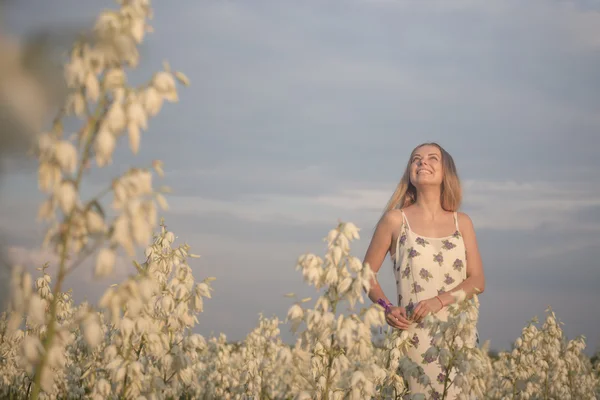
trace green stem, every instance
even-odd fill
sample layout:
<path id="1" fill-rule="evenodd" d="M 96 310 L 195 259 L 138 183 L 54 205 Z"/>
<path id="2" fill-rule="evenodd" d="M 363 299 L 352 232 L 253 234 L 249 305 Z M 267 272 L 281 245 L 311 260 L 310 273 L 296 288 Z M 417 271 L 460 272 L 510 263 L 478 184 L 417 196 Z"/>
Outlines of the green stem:
<path id="1" fill-rule="evenodd" d="M 125 399 L 126 397 L 126 391 L 128 376 L 128 371 L 127 371 L 124 378 L 122 393 L 121 397 Z"/>
<path id="2" fill-rule="evenodd" d="M 335 338 L 334 334 L 332 332 L 331 337 L 331 346 L 328 353 L 328 361 L 327 372 L 326 385 L 323 400 L 329 400 L 329 393 L 331 382 L 330 383 L 331 377 L 331 373 L 332 365 L 334 358 L 334 351 L 333 346 Z M 337 300 L 331 303 L 332 305 L 332 311 L 334 315 L 336 314 Z"/>
<path id="3" fill-rule="evenodd" d="M 39 364 L 36 369 L 34 380 L 34 386 L 31 398 L 33 400 L 37 400 L 39 396 L 41 388 L 41 376 L 48 359 L 48 352 L 52 345 L 56 329 L 56 321 L 59 295 L 61 292 L 62 284 L 68 272 L 67 267 L 68 251 L 74 211 L 73 209 L 66 218 L 66 227 L 61 236 L 62 246 L 57 280 L 53 290 L 53 298 L 50 307 L 50 319 L 48 324 L 48 328 L 43 348 L 44 350 Z M 98 124 L 105 112 L 106 96 L 103 94 L 94 116 L 88 122 L 88 127 L 91 131 L 87 138 L 82 158 L 79 164 L 74 184 L 77 192 L 79 189 L 83 173 L 90 158 L 94 139 L 98 129 Z"/>
<path id="4" fill-rule="evenodd" d="M 448 383 L 450 381 L 449 377 L 450 377 L 451 370 L 453 366 L 455 355 L 453 355 L 450 360 L 447 368 L 446 371 L 444 382 L 444 388 L 442 396 L 442 400 L 446 399 L 447 392 L 450 386 Z M 454 345 L 456 340 L 456 336 L 454 336 L 451 344 L 450 349 L 452 349 Z"/>

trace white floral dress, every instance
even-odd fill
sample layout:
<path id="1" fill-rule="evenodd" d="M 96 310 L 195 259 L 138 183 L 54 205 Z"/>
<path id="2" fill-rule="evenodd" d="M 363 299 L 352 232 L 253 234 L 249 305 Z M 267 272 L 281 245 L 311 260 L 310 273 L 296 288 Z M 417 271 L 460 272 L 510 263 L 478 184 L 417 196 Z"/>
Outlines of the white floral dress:
<path id="1" fill-rule="evenodd" d="M 457 213 L 453 213 L 456 229 L 453 235 L 440 238 L 432 238 L 419 235 L 412 231 L 406 216 L 402 210 L 403 222 L 396 244 L 396 253 L 393 257 L 398 297 L 398 305 L 406 308 L 408 316 L 412 313 L 419 301 L 432 298 L 451 289 L 466 279 L 466 251 L 463 239 L 459 229 Z M 430 380 L 431 386 L 422 386 L 413 379 L 409 379 L 409 387 L 412 393 L 423 393 L 428 398 L 435 399 L 441 396 L 445 375 L 437 361 L 428 360 L 423 356 L 431 344 L 431 337 L 428 330 L 424 328 L 422 324 L 413 324 L 407 331 L 410 335 L 413 346 L 408 351 L 409 358 L 423 367 Z M 447 319 L 447 312 L 445 308 L 436 314 L 442 320 Z M 457 393 L 453 385 L 447 398 L 454 399 Z"/>

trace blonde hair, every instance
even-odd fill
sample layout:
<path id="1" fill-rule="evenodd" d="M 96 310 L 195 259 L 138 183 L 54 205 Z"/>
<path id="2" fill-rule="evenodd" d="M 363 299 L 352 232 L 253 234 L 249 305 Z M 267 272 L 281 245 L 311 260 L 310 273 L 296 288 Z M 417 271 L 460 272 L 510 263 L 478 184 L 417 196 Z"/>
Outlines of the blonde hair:
<path id="1" fill-rule="evenodd" d="M 443 171 L 443 175 L 440 198 L 441 206 L 444 210 L 453 212 L 458 210 L 460 206 L 462 198 L 462 191 L 459 177 L 458 176 L 455 164 L 451 155 L 437 143 L 434 142 L 430 143 L 423 143 L 414 148 L 409 158 L 406 168 L 402 177 L 393 194 L 387 204 L 384 212 L 392 210 L 396 208 L 403 208 L 411 205 L 415 203 L 417 199 L 417 193 L 416 188 L 410 181 L 410 168 L 414 154 L 420 148 L 424 146 L 435 146 L 440 150 L 442 159 Z"/>

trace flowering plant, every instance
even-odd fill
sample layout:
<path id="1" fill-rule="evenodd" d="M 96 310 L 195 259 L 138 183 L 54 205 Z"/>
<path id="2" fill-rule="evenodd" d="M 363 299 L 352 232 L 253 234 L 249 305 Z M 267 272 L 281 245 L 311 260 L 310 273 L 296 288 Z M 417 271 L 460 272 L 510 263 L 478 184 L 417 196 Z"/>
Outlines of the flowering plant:
<path id="1" fill-rule="evenodd" d="M 297 336 L 294 345 L 285 344 L 279 335 L 283 320 L 260 317 L 256 328 L 240 343 L 230 343 L 223 334 L 207 338 L 193 332 L 206 299 L 211 297 L 211 277 L 198 282 L 188 262 L 195 257 L 187 244 L 175 245 L 176 237 L 157 216 L 158 208 L 166 208 L 165 190 L 153 189 L 154 174 L 163 176 L 162 163 L 156 160 L 150 168 L 132 168 L 89 196 L 83 183 L 93 167 L 103 168 L 110 164 L 119 139 L 126 134 L 131 152 L 139 152 L 142 132 L 166 101 L 177 102 L 177 82 L 188 84 L 187 78 L 167 65 L 146 84 L 136 88 L 127 84 L 125 69 L 139 64 L 138 45 L 143 41 L 152 11 L 149 0 L 120 0 L 118 9 L 103 12 L 96 21 L 94 40 L 76 43 L 64 70 L 70 92 L 50 131 L 38 135 L 39 187 L 47 196 L 39 210 L 39 217 L 49 224 L 44 245 L 54 252 L 58 261 L 38 266 L 39 276 L 34 277 L 22 266 L 15 266 L 11 277 L 9 305 L 0 316 L 0 398 L 89 399 L 360 399 L 425 399 L 427 394 L 411 393 L 405 380 L 412 376 L 424 384 L 439 378 L 445 387 L 439 398 L 446 399 L 451 385 L 461 388 L 460 398 L 593 399 L 599 395 L 598 367 L 583 354 L 584 338 L 567 341 L 552 310 L 541 329 L 529 323 L 511 352 L 501 353 L 496 361 L 489 357 L 487 344 L 479 348 L 468 340 L 477 319 L 478 301 L 460 299 L 450 307 L 446 322 L 429 315 L 425 321 L 433 339 L 425 357 L 442 365 L 447 373 L 440 377 L 427 377 L 421 366 L 405 356 L 408 348 L 413 345 L 408 332 L 387 328 L 380 339 L 373 334 L 385 324 L 382 306 L 375 304 L 362 307 L 374 272 L 350 253 L 352 241 L 359 238 L 358 227 L 341 221 L 325 238 L 327 248 L 324 258 L 310 253 L 299 257 L 296 268 L 319 295 L 311 308 L 306 306 L 312 299 L 297 299 L 288 310 L 286 322 Z M 95 306 L 86 302 L 75 304 L 71 290 L 63 290 L 65 277 L 94 255 L 94 273 L 99 278 L 113 275 L 120 249 L 133 258 L 137 246 L 147 246 L 142 263 L 134 262 L 136 273 L 108 288 Z M 69 116 L 82 122 L 80 130 L 67 135 L 62 121 Z"/>

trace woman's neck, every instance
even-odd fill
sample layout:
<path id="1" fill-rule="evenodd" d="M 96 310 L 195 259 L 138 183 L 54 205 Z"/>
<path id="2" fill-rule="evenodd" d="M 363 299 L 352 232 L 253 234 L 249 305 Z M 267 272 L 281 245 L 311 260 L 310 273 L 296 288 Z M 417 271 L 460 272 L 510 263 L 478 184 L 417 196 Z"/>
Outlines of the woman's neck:
<path id="1" fill-rule="evenodd" d="M 441 215 L 444 211 L 441 204 L 441 193 L 439 188 L 433 188 L 426 190 L 417 190 L 417 199 L 415 203 L 414 203 L 416 207 L 420 209 L 421 212 L 426 219 L 436 219 L 437 216 Z"/>

